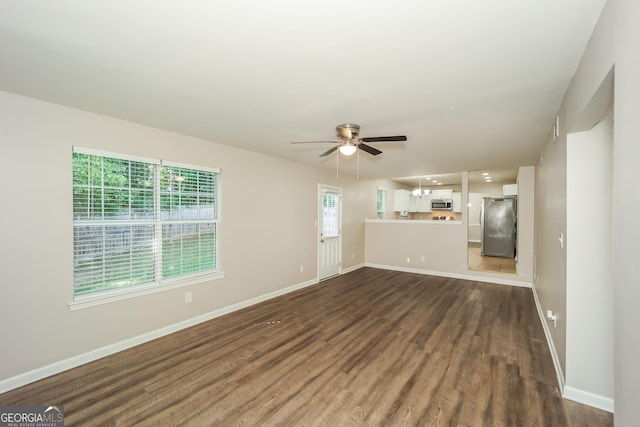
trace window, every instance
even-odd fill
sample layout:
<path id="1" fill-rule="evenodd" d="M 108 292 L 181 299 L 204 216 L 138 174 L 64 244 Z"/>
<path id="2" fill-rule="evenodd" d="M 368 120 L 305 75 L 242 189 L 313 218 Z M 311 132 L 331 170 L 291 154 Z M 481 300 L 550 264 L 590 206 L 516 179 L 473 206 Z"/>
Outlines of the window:
<path id="1" fill-rule="evenodd" d="M 325 192 L 323 195 L 323 237 L 332 237 L 339 236 L 339 200 L 340 194 Z"/>
<path id="2" fill-rule="evenodd" d="M 385 215 L 386 197 L 387 189 L 378 187 L 377 190 L 377 215 L 378 219 L 385 219 Z"/>
<path id="3" fill-rule="evenodd" d="M 182 165 L 159 160 L 137 158 L 74 147 L 73 156 L 74 297 L 110 293 L 117 290 L 159 286 L 215 272 L 217 267 L 218 199 L 218 170 Z"/>

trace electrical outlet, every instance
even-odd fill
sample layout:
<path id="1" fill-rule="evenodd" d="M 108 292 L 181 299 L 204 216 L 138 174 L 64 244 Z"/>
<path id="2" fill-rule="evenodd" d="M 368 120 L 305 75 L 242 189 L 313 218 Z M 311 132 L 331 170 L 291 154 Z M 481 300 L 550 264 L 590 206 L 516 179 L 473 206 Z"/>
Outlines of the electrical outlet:
<path id="1" fill-rule="evenodd" d="M 300 265 L 299 268 L 299 270 L 301 273 L 304 272 L 304 265 Z"/>
<path id="2" fill-rule="evenodd" d="M 193 299 L 192 292 L 186 292 L 184 297 L 185 301 L 185 303 L 191 303 Z"/>
<path id="3" fill-rule="evenodd" d="M 410 261 L 410 258 L 408 257 L 407 256 L 406 261 L 409 265 Z"/>
<path id="4" fill-rule="evenodd" d="M 552 310 L 547 310 L 547 319 L 553 321 L 553 324 L 554 328 L 557 327 L 557 314 L 551 311 Z"/>
<path id="5" fill-rule="evenodd" d="M 421 262 L 425 262 L 425 258 L 426 259 L 424 255 L 422 255 L 420 259 L 421 259 Z"/>

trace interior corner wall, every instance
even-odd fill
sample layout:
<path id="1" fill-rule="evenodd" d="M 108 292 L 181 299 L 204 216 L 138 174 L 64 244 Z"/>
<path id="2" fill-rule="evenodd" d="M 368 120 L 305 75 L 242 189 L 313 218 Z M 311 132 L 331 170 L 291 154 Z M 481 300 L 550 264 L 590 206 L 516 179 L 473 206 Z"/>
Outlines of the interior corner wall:
<path id="1" fill-rule="evenodd" d="M 609 1 L 605 6 L 562 102 L 559 114 L 559 136 L 556 140 L 550 134 L 543 147 L 536 175 L 535 224 L 535 257 L 536 261 L 534 287 L 543 312 L 550 310 L 556 313 L 557 317 L 556 327 L 552 322 L 547 323 L 553 348 L 556 353 L 555 358 L 558 362 L 559 376 L 563 381 L 566 376 L 567 315 L 566 254 L 558 239 L 566 237 L 567 196 L 566 191 L 566 154 L 567 134 L 573 127 L 610 71 L 614 63 L 613 40 L 613 32 L 614 26 L 612 5 Z"/>
<path id="2" fill-rule="evenodd" d="M 608 0 L 565 96 L 560 111 L 560 146 L 566 138 L 566 133 L 578 119 L 611 69 L 615 66 L 613 172 L 613 178 L 612 259 L 614 303 L 614 416 L 616 425 L 625 426 L 640 425 L 640 415 L 637 409 L 637 397 L 640 393 L 640 328 L 640 311 L 637 307 L 640 296 L 640 271 L 637 267 L 637 245 L 640 240 L 640 225 L 636 222 L 640 214 L 640 194 L 637 189 L 638 175 L 637 163 L 640 158 L 640 119 L 640 56 L 636 53 L 640 41 L 640 2 L 633 0 Z M 536 184 L 536 289 L 542 309 L 559 309 L 559 329 L 551 329 L 552 339 L 565 367 L 566 334 L 561 330 L 567 326 L 560 324 L 566 316 L 566 284 L 563 279 L 564 269 L 561 275 L 554 274 L 554 268 L 562 269 L 566 263 L 554 264 L 546 252 L 548 247 L 556 251 L 551 242 L 556 241 L 558 232 L 562 230 L 562 222 L 553 218 L 566 218 L 566 196 L 563 192 L 565 162 L 559 161 L 551 164 L 546 160 L 553 159 L 553 154 L 562 155 L 548 150 L 554 143 L 548 140 L 544 149 L 544 164 L 538 168 Z"/>

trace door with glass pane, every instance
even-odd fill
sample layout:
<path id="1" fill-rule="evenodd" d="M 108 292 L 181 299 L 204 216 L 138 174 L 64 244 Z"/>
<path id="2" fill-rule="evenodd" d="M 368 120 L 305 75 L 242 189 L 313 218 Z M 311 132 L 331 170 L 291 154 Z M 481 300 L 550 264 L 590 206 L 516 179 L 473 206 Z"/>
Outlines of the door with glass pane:
<path id="1" fill-rule="evenodd" d="M 319 219 L 318 223 L 319 237 L 318 266 L 318 271 L 319 281 L 340 274 L 341 248 L 341 193 L 340 189 L 332 187 L 319 187 Z"/>

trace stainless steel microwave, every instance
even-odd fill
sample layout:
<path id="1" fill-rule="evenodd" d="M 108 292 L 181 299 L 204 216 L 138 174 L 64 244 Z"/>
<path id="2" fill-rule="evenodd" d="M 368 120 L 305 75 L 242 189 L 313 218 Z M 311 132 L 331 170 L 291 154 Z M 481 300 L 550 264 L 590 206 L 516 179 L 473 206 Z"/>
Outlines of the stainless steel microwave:
<path id="1" fill-rule="evenodd" d="M 432 200 L 431 205 L 432 210 L 452 210 L 453 206 L 452 205 L 452 200 Z"/>

